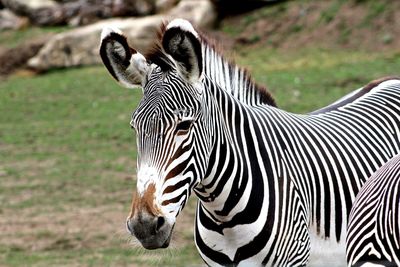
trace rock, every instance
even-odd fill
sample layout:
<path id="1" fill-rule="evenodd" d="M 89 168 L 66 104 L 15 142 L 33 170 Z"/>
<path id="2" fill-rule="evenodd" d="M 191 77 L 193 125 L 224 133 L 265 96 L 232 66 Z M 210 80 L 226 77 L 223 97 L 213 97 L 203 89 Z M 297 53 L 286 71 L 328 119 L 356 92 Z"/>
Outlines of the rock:
<path id="1" fill-rule="evenodd" d="M 159 13 L 163 13 L 173 8 L 179 1 L 180 0 L 156 0 L 155 7 L 157 15 Z"/>
<path id="2" fill-rule="evenodd" d="M 46 8 L 53 8 L 57 6 L 58 5 L 56 1 L 50 0 L 1 0 L 3 5 L 7 8 L 9 9 L 16 14 L 22 16 L 29 16 L 33 12 L 34 12 L 39 9 Z"/>
<path id="3" fill-rule="evenodd" d="M 154 40 L 156 30 L 163 21 L 163 16 L 151 16 L 135 19 L 112 19 L 100 22 L 63 33 L 58 34 L 51 39 L 40 51 L 36 56 L 28 61 L 29 67 L 42 71 L 54 68 L 58 68 L 85 65 L 99 64 L 101 59 L 98 54 L 98 50 L 100 34 L 104 27 L 118 27 L 128 35 L 130 40 L 139 50 L 143 50 L 150 45 Z"/>
<path id="4" fill-rule="evenodd" d="M 153 43 L 156 37 L 156 33 L 162 23 L 177 17 L 187 19 L 200 28 L 208 28 L 214 25 L 217 16 L 213 5 L 207 0 L 182 0 L 177 6 L 165 14 L 137 18 L 117 19 L 111 19 L 102 21 L 66 32 L 55 35 L 39 52 L 36 56 L 28 61 L 29 67 L 42 71 L 54 68 L 59 68 L 75 66 L 98 64 L 101 60 L 98 52 L 100 35 L 101 31 L 104 27 L 114 27 L 119 28 L 127 35 L 129 40 L 138 51 L 146 51 Z"/>
<path id="5" fill-rule="evenodd" d="M 38 25 L 42 26 L 70 24 L 71 25 L 85 25 L 106 18 L 118 16 L 143 16 L 153 14 L 155 10 L 155 0 L 82 0 L 55 2 L 51 0 L 1 0 L 6 2 L 4 4 L 17 14 L 28 16 L 32 23 Z"/>
<path id="6" fill-rule="evenodd" d="M 82 0 L 64 4 L 61 11 L 64 15 L 68 24 L 73 26 L 86 25 L 102 19 L 114 17 L 119 17 L 146 16 L 154 13 L 155 9 L 155 0 Z"/>
<path id="7" fill-rule="evenodd" d="M 52 0 L 2 0 L 3 4 L 14 13 L 20 16 L 24 16 L 28 17 L 32 24 L 42 25 L 46 25 L 46 22 L 52 18 L 58 15 L 55 11 L 59 8 L 59 4 Z M 61 24 L 59 23 L 53 23 L 52 25 Z"/>
<path id="8" fill-rule="evenodd" d="M 113 7 L 113 15 L 116 16 L 143 16 L 151 14 L 153 14 L 155 10 L 155 0 L 114 0 Z"/>
<path id="9" fill-rule="evenodd" d="M 34 24 L 40 26 L 46 26 L 63 25 L 66 23 L 66 19 L 61 7 L 54 7 L 50 8 L 42 8 L 35 11 L 30 14 L 29 13 L 29 18 L 32 24 Z"/>
<path id="10" fill-rule="evenodd" d="M 21 17 L 17 16 L 12 12 L 8 9 L 1 9 L 0 12 L 0 31 L 8 29 L 17 30 L 27 26 L 29 23 L 28 19 L 25 17 Z"/>
<path id="11" fill-rule="evenodd" d="M 215 26 L 216 21 L 217 17 L 217 13 L 213 4 L 208 0 L 182 0 L 176 7 L 169 12 L 169 15 L 174 18 L 183 18 L 188 20 L 195 25 L 200 28 L 211 28 Z"/>
<path id="12" fill-rule="evenodd" d="M 97 21 L 101 19 L 108 18 L 113 16 L 112 9 L 112 0 L 101 1 L 99 0 L 85 0 L 84 2 L 78 1 L 66 3 L 62 6 L 61 11 L 64 15 L 67 24 L 71 26 L 75 26 L 86 25 Z"/>
<path id="13" fill-rule="evenodd" d="M 73 2 L 68 2 L 62 5 L 61 10 L 69 25 L 86 25 L 102 19 L 114 17 L 137 16 L 146 16 L 154 13 L 155 9 L 155 0 L 76 0 Z"/>
<path id="14" fill-rule="evenodd" d="M 26 67 L 27 61 L 35 55 L 46 42 L 50 36 L 42 36 L 41 38 L 29 41 L 22 44 L 14 48 L 5 49 L 1 49 L 0 54 L 0 75 L 7 75 L 11 73 L 17 69 L 22 67 Z"/>

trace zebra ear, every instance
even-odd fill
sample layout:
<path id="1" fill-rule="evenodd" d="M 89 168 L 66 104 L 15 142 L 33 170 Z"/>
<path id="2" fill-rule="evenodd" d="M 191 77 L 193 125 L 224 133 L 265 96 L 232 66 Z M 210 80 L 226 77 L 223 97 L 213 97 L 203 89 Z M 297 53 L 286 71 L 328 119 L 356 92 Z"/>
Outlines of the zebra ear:
<path id="1" fill-rule="evenodd" d="M 105 28 L 101 34 L 100 55 L 105 66 L 113 77 L 124 86 L 128 88 L 132 88 L 144 85 L 149 69 L 149 65 L 143 55 L 139 53 L 128 45 L 127 39 L 119 29 Z"/>
<path id="2" fill-rule="evenodd" d="M 162 39 L 162 45 L 166 53 L 167 53 L 175 60 L 178 69 L 182 76 L 190 82 L 196 82 L 200 78 L 202 71 L 202 53 L 201 44 L 198 33 L 194 29 L 190 22 L 182 19 L 175 19 L 168 24 Z"/>

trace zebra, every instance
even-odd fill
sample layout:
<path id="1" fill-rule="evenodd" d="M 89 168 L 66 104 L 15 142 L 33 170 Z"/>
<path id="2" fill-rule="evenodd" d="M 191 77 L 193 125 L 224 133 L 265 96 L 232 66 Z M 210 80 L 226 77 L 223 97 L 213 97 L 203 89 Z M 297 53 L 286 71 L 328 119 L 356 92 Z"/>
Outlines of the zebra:
<path id="1" fill-rule="evenodd" d="M 127 224 L 128 231 L 138 239 L 145 249 L 168 248 L 176 218 L 184 207 L 192 191 L 197 197 L 194 237 L 198 251 L 205 263 L 211 266 L 240 265 L 295 266 L 313 265 L 326 266 L 342 266 L 346 264 L 345 245 L 347 218 L 356 195 L 369 176 L 400 151 L 400 79 L 389 78 L 374 81 L 327 107 L 306 115 L 293 114 L 277 108 L 272 97 L 265 88 L 254 83 L 248 73 L 223 57 L 216 46 L 186 20 L 175 19 L 160 28 L 159 37 L 148 53 L 144 55 L 129 46 L 126 38 L 119 29 L 105 28 L 101 35 L 100 54 L 105 66 L 113 77 L 125 87 L 142 87 L 143 97 L 133 113 L 130 124 L 136 131 L 138 155 L 137 162 L 137 186 Z"/>
<path id="2" fill-rule="evenodd" d="M 374 263 L 378 266 L 400 266 L 400 153 L 384 165 L 368 179 L 359 192 L 354 203 L 350 213 L 349 220 L 346 244 L 346 252 L 348 266 L 361 266 L 367 263 Z"/>

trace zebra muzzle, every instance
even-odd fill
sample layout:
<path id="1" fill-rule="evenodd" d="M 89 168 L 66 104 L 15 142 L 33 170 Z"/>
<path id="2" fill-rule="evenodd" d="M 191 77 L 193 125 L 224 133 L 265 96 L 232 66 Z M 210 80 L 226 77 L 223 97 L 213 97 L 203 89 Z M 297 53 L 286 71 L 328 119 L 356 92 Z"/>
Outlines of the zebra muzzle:
<path id="1" fill-rule="evenodd" d="M 149 249 L 165 248 L 168 247 L 170 242 L 174 225 L 168 222 L 165 217 L 161 216 L 154 216 L 145 213 L 128 219 L 127 222 L 127 228 L 130 233 L 138 239 L 144 248 Z"/>

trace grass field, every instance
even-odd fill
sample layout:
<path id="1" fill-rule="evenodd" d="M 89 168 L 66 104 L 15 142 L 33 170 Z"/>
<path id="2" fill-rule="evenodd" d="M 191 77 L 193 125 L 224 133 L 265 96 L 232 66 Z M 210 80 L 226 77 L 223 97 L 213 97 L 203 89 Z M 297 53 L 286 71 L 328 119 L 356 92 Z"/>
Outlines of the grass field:
<path id="1" fill-rule="evenodd" d="M 101 66 L 85 68 L 54 71 L 45 75 L 33 77 L 13 76 L 0 83 L 0 266 L 195 266 L 203 264 L 195 248 L 192 234 L 195 200 L 191 201 L 179 218 L 175 231 L 171 249 L 147 253 L 125 234 L 125 218 L 129 211 L 131 198 L 135 183 L 135 136 L 129 126 L 130 116 L 141 96 L 140 90 L 121 89 Z M 257 81 L 268 86 L 281 108 L 294 112 L 305 113 L 331 103 L 336 99 L 378 77 L 400 74 L 400 54 L 396 52 L 375 53 L 358 51 L 344 51 L 309 49 L 290 51 L 242 48 L 237 50 L 237 62 L 248 67 Z"/>

